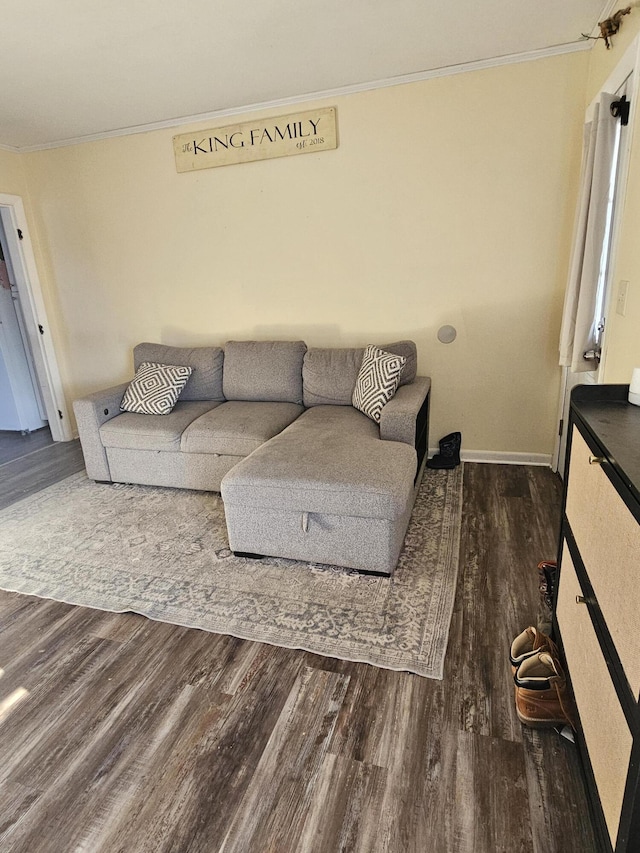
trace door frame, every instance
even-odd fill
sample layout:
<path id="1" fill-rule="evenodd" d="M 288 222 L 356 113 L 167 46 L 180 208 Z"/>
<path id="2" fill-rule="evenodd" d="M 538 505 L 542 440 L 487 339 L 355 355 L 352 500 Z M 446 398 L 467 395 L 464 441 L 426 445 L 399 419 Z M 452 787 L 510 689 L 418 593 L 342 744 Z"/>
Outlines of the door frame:
<path id="1" fill-rule="evenodd" d="M 17 288 L 20 295 L 24 318 L 30 346 L 34 356 L 34 366 L 41 389 L 50 430 L 54 441 L 68 441 L 73 439 L 70 420 L 54 345 L 50 331 L 51 327 L 48 320 L 39 276 L 23 203 L 21 196 L 0 193 L 0 209 L 6 214 L 3 218 L 9 251 L 14 270 Z M 7 218 L 11 226 L 7 228 Z"/>
<path id="2" fill-rule="evenodd" d="M 613 306 L 618 248 L 623 218 L 630 167 L 634 125 L 638 98 L 640 94 L 640 35 L 638 35 L 629 46 L 616 66 L 597 92 L 585 111 L 585 124 L 592 119 L 596 103 L 603 92 L 614 93 L 631 77 L 631 84 L 628 96 L 630 102 L 630 112 L 625 144 L 619 163 L 617 198 L 611 238 L 609 277 L 604 309 L 605 318 L 609 317 Z M 567 367 L 562 367 L 562 372 L 556 424 L 557 429 L 551 469 L 564 477 L 564 457 L 566 446 L 566 431 L 568 427 L 568 399 L 571 389 L 577 384 L 603 384 L 608 346 L 608 328 L 610 324 L 606 322 L 602 337 L 601 356 L 597 371 L 581 374 L 580 379 L 576 382 Z"/>
<path id="3" fill-rule="evenodd" d="M 590 105 L 587 114 L 593 111 L 596 101 L 602 91 L 616 92 L 630 76 L 631 86 L 627 96 L 630 101 L 630 108 L 626 146 L 620 161 L 618 181 L 619 186 L 617 204 L 619 214 L 614 216 L 611 240 L 611 258 L 608 288 L 605 307 L 605 317 L 609 319 L 613 306 L 617 267 L 617 258 L 623 220 L 631 161 L 631 155 L 638 99 L 640 95 L 640 33 L 628 47 L 623 56 L 603 85 Z M 596 374 L 596 384 L 603 384 L 608 350 L 608 328 L 611 324 L 607 322 L 603 334 L 600 362 Z"/>

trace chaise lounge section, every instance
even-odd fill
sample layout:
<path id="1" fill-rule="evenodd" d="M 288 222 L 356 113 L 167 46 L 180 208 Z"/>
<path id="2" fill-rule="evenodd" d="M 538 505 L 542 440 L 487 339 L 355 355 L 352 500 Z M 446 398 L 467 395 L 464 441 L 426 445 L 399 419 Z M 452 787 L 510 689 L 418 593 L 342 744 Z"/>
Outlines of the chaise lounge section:
<path id="1" fill-rule="evenodd" d="M 349 567 L 371 572 L 390 574 L 397 562 L 413 505 L 416 452 L 409 444 L 380 440 L 377 426 L 351 407 L 319 406 L 308 410 L 282 432 L 235 466 L 222 480 L 222 493 L 231 549 L 235 551 L 266 554 Z"/>

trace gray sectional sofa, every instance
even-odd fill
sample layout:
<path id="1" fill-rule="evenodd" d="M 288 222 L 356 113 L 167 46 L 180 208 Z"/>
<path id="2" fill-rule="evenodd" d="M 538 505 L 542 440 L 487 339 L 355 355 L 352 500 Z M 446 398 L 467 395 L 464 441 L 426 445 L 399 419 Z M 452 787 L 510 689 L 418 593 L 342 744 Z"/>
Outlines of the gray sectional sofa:
<path id="1" fill-rule="evenodd" d="M 379 425 L 352 406 L 350 402 L 365 349 L 307 348 L 303 341 L 230 341 L 223 347 L 178 348 L 144 342 L 134 348 L 134 368 L 145 362 L 190 366 L 194 369 L 173 410 L 167 416 L 121 412 L 120 405 L 128 382 L 73 402 L 88 476 L 100 482 L 124 482 L 222 492 L 230 546 L 235 553 L 274 556 L 336 565 L 391 575 L 397 562 L 426 458 L 430 379 L 416 376 L 416 347 L 410 340 L 379 346 L 383 349 L 407 358 L 396 394 L 383 408 Z"/>

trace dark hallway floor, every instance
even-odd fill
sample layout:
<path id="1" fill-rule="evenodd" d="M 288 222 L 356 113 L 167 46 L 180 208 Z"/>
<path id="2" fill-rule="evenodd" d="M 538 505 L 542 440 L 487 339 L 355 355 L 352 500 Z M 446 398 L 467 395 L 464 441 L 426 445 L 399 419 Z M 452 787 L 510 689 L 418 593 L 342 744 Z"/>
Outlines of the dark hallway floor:
<path id="1" fill-rule="evenodd" d="M 48 426 L 25 435 L 17 431 L 6 431 L 0 430 L 0 466 L 6 463 L 25 456 L 53 444 L 53 440 Z"/>

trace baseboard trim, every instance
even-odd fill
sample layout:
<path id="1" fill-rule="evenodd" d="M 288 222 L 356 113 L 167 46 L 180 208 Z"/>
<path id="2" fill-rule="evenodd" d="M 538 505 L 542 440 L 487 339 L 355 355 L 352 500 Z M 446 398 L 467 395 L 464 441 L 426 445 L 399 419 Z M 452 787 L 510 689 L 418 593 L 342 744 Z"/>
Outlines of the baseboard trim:
<path id="1" fill-rule="evenodd" d="M 461 459 L 464 461 L 484 463 L 539 466 L 551 467 L 552 458 L 552 454 L 506 452 L 490 451 L 479 451 L 471 450 L 461 452 Z"/>
<path id="2" fill-rule="evenodd" d="M 497 464 L 524 465 L 546 467 L 551 467 L 552 459 L 552 454 L 510 452 L 494 451 L 472 450 L 461 450 L 461 460 L 468 462 Z M 429 458 L 438 452 L 438 448 L 430 448 L 429 453 Z"/>

